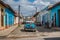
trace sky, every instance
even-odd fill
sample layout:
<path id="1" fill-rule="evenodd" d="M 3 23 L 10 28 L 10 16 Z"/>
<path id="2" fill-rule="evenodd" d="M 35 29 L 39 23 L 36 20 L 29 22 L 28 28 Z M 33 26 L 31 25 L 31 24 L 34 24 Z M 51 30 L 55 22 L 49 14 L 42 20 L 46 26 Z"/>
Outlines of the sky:
<path id="1" fill-rule="evenodd" d="M 7 4 L 9 4 L 17 13 L 18 11 L 18 7 L 20 4 L 20 11 L 21 15 L 26 16 L 31 16 L 35 14 L 36 13 L 36 9 L 37 7 L 37 12 L 43 9 L 49 5 L 54 4 L 57 2 L 59 2 L 60 0 L 2 0 Z"/>

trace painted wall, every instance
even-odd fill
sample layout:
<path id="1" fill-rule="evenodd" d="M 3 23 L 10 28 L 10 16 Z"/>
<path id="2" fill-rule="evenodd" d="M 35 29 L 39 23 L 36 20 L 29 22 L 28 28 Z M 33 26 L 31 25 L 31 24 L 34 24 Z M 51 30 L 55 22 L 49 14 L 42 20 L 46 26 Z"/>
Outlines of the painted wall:
<path id="1" fill-rule="evenodd" d="M 14 24 L 14 13 L 10 10 L 6 8 L 5 9 L 5 25 L 10 26 Z"/>
<path id="2" fill-rule="evenodd" d="M 39 14 L 36 18 L 36 22 L 42 22 L 42 18 L 41 20 L 42 17 L 40 13 Z"/>
<path id="3" fill-rule="evenodd" d="M 58 17 L 59 19 L 58 14 L 58 10 L 60 9 L 60 5 L 59 5 L 55 7 L 50 10 L 50 18 L 52 21 L 52 18 L 56 12 L 56 26 L 59 26 L 60 25 L 59 22 Z"/>
<path id="4" fill-rule="evenodd" d="M 49 23 L 49 14 L 47 13 L 42 16 L 42 20 L 44 23 L 48 21 Z"/>
<path id="5" fill-rule="evenodd" d="M 19 17 L 16 17 L 16 23 L 18 23 L 18 21 Z"/>
<path id="6" fill-rule="evenodd" d="M 3 18 L 4 16 L 4 11 L 5 7 L 4 6 L 0 4 L 0 27 L 2 27 L 1 24 L 2 19 L 1 21 L 1 16 L 3 13 Z M 3 10 L 3 12 L 1 14 L 1 7 Z M 4 19 L 3 21 L 3 28 L 4 26 Z"/>
<path id="7" fill-rule="evenodd" d="M 1 26 L 1 6 L 0 8 L 0 28 Z"/>

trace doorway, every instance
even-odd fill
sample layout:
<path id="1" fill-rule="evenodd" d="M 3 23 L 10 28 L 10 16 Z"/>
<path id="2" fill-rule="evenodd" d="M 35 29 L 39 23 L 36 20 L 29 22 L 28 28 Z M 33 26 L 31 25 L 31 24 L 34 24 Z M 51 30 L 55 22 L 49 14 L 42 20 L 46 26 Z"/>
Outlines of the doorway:
<path id="1" fill-rule="evenodd" d="M 1 25 L 3 28 L 4 24 L 4 15 L 3 14 L 4 10 L 5 9 L 1 8 Z"/>
<path id="2" fill-rule="evenodd" d="M 1 26 L 4 26 L 4 22 L 3 15 L 1 15 Z"/>
<path id="3" fill-rule="evenodd" d="M 58 16 L 59 26 L 60 28 L 60 8 L 58 11 Z"/>
<path id="4" fill-rule="evenodd" d="M 52 15 L 52 26 L 55 27 L 56 27 L 56 14 L 55 12 L 53 17 Z"/>
<path id="5" fill-rule="evenodd" d="M 56 12 L 54 15 L 54 27 L 56 27 Z"/>

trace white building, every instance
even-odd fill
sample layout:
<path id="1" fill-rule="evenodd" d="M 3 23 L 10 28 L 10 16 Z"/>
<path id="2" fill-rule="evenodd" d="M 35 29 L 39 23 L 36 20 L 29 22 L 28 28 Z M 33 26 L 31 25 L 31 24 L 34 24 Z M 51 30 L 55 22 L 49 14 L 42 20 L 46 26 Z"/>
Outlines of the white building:
<path id="1" fill-rule="evenodd" d="M 43 18 L 42 20 L 43 15 L 47 14 L 49 12 L 45 10 L 40 12 L 39 13 L 36 17 L 36 22 L 43 24 L 42 23 Z"/>

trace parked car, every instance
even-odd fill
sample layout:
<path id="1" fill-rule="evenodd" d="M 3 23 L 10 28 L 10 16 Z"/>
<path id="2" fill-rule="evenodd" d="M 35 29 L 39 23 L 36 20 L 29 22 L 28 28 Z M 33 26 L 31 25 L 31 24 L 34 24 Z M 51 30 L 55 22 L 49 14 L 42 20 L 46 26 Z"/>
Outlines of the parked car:
<path id="1" fill-rule="evenodd" d="M 24 30 L 31 30 L 35 32 L 36 30 L 36 26 L 34 22 L 32 21 L 26 21 L 26 24 L 24 26 Z"/>

